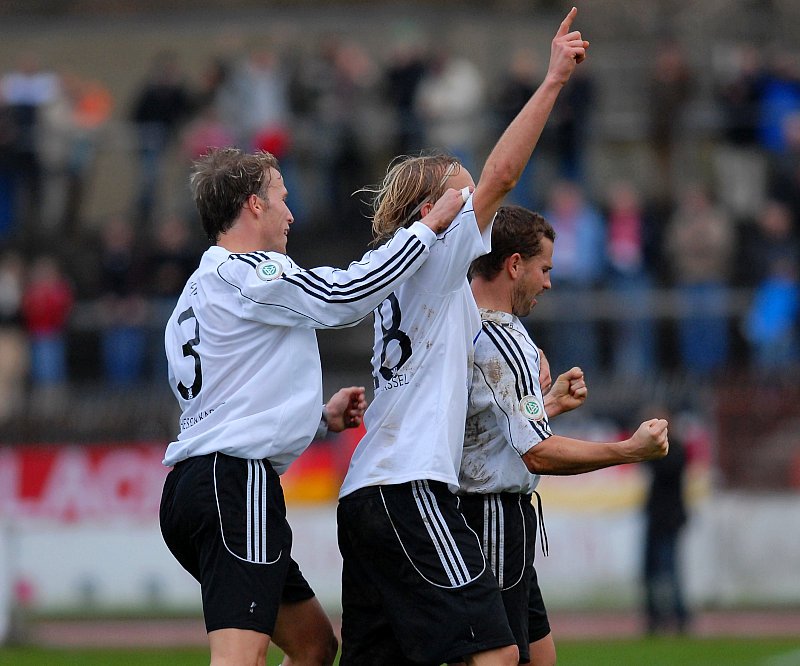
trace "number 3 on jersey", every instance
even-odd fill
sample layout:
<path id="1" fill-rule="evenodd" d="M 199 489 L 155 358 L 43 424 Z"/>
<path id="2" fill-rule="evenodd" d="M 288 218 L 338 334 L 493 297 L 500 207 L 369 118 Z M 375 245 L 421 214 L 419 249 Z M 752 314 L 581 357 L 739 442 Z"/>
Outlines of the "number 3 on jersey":
<path id="1" fill-rule="evenodd" d="M 393 378 L 401 367 L 405 364 L 412 354 L 412 347 L 410 338 L 404 331 L 400 330 L 401 314 L 398 300 L 394 294 L 390 294 L 388 298 L 384 300 L 377 310 L 383 335 L 379 372 L 382 377 L 387 381 Z M 388 304 L 389 314 L 384 317 L 384 311 Z M 386 319 L 390 319 L 390 325 L 386 326 Z"/>
<path id="2" fill-rule="evenodd" d="M 184 322 L 190 319 L 194 319 L 194 337 L 189 339 L 182 346 L 183 357 L 194 357 L 194 369 L 195 375 L 193 383 L 190 387 L 185 386 L 182 382 L 179 382 L 177 388 L 181 396 L 186 400 L 190 400 L 197 396 L 201 389 L 202 385 L 202 375 L 201 360 L 199 354 L 194 348 L 200 342 L 199 327 L 199 323 L 191 307 L 179 314 L 178 321 L 179 326 Z"/>

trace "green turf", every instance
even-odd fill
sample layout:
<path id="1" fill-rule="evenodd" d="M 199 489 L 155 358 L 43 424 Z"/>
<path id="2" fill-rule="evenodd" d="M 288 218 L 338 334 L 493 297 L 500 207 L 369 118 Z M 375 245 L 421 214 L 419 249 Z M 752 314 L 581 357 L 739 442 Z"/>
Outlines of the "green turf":
<path id="1" fill-rule="evenodd" d="M 703 666 L 800 666 L 800 636 L 796 639 L 752 639 L 718 638 L 710 639 L 688 638 L 661 638 L 626 640 L 607 640 L 561 641 L 557 643 L 559 666 L 578 666 L 582 665 L 603 666 L 643 665 L 650 666 L 698 665 Z"/>
<path id="2" fill-rule="evenodd" d="M 800 666 L 800 636 L 796 639 L 729 639 L 661 638 L 656 639 L 560 641 L 558 645 L 559 666 L 626 666 L 630 665 L 663 666 L 687 665 L 700 666 Z M 188 666 L 208 663 L 208 652 L 204 649 L 169 649 L 61 650 L 37 648 L 0 648 L 0 664 L 12 666 L 109 666 Z M 270 652 L 267 666 L 277 666 L 280 662 L 280 652 Z"/>

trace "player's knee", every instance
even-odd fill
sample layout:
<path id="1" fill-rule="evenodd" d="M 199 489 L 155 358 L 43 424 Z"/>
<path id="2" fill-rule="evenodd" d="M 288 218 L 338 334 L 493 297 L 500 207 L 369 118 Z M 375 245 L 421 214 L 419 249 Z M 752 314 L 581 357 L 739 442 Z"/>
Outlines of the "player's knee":
<path id="1" fill-rule="evenodd" d="M 287 659 L 283 661 L 284 666 L 332 666 L 335 661 L 338 650 L 338 640 L 332 631 L 324 636 L 318 636 L 313 640 L 303 643 L 301 652 L 291 651 L 287 651 Z"/>
<path id="2" fill-rule="evenodd" d="M 517 645 L 512 645 L 490 650 L 472 655 L 465 660 L 468 666 L 518 666 L 519 662 L 519 651 Z"/>
<path id="3" fill-rule="evenodd" d="M 332 666 L 336 658 L 339 646 L 338 641 L 335 635 L 331 633 L 320 655 L 320 662 L 321 666 Z"/>
<path id="4" fill-rule="evenodd" d="M 500 662 L 505 666 L 517 666 L 519 662 L 519 649 L 515 644 L 501 649 Z"/>

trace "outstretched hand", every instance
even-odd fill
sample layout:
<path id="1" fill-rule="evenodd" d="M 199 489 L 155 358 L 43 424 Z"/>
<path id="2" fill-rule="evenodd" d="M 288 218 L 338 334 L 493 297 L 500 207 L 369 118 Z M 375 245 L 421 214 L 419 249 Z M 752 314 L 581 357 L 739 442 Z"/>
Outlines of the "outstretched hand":
<path id="1" fill-rule="evenodd" d="M 657 459 L 665 457 L 669 451 L 668 432 L 668 422 L 664 419 L 652 419 L 642 423 L 631 438 L 633 460 L 630 462 L 638 462 Z"/>
<path id="2" fill-rule="evenodd" d="M 463 207 L 466 202 L 469 193 L 451 188 L 446 190 L 427 214 L 422 217 L 422 223 L 429 227 L 437 234 L 443 233 L 449 226 L 455 217 Z M 475 188 L 468 188 L 471 191 Z"/>
<path id="3" fill-rule="evenodd" d="M 562 22 L 551 44 L 551 53 L 547 76 L 562 84 L 569 79 L 577 64 L 581 63 L 586 58 L 586 52 L 589 47 L 589 42 L 583 39 L 580 31 L 571 31 L 572 24 L 577 14 L 577 8 L 573 7 Z"/>
<path id="4" fill-rule="evenodd" d="M 347 428 L 354 428 L 361 425 L 367 405 L 364 387 L 357 387 L 353 386 L 341 389 L 333 395 L 325 406 L 325 415 L 329 430 L 333 432 L 340 432 Z"/>

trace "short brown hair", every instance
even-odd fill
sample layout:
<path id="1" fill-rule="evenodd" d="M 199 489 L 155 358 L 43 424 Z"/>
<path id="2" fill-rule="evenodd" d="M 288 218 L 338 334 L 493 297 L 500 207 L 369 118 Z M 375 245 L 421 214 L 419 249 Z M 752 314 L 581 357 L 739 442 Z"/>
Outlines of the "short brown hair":
<path id="1" fill-rule="evenodd" d="M 492 252 L 475 259 L 470 268 L 470 277 L 478 275 L 489 281 L 499 274 L 505 260 L 515 252 L 526 258 L 534 257 L 542 251 L 542 237 L 555 241 L 556 235 L 554 229 L 540 214 L 519 206 L 503 206 L 498 209 L 493 225 L 492 236 Z"/>
<path id="2" fill-rule="evenodd" d="M 195 203 L 206 235 L 212 243 L 217 243 L 220 235 L 230 229 L 250 195 L 256 194 L 266 199 L 266 191 L 270 181 L 269 169 L 273 168 L 280 171 L 278 161 L 271 153 L 264 151 L 249 154 L 237 148 L 213 148 L 194 162 L 190 183 Z"/>

